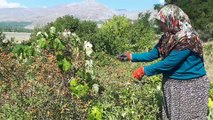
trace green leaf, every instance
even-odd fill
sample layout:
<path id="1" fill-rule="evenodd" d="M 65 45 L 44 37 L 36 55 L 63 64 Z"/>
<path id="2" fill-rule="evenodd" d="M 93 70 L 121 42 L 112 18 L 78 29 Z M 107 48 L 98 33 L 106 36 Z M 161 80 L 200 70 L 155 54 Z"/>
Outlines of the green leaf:
<path id="1" fill-rule="evenodd" d="M 74 80 L 71 80 L 69 84 L 70 84 L 70 88 L 71 92 L 73 92 L 75 95 L 77 92 L 76 88 L 78 85 L 78 83 L 76 79 L 72 79 Z"/>
<path id="2" fill-rule="evenodd" d="M 72 87 L 76 87 L 78 84 L 77 80 L 75 79 L 74 79 L 70 81 L 70 86 Z"/>
<path id="3" fill-rule="evenodd" d="M 34 56 L 35 52 L 34 48 L 31 46 L 23 46 L 24 52 L 23 50 L 24 54 L 23 52 L 24 58 L 27 58 L 31 56 Z"/>
<path id="4" fill-rule="evenodd" d="M 211 98 L 209 98 L 208 101 L 208 106 L 209 108 L 213 108 L 213 102 Z"/>
<path id="5" fill-rule="evenodd" d="M 81 78 L 84 78 L 84 71 L 82 70 L 78 70 L 77 72 L 77 76 Z"/>
<path id="6" fill-rule="evenodd" d="M 57 49 L 58 45 L 58 41 L 59 42 L 61 41 L 57 38 L 56 38 L 53 43 L 53 48 L 56 49 Z"/>
<path id="7" fill-rule="evenodd" d="M 22 54 L 20 53 L 23 53 L 24 49 L 23 51 L 23 45 L 16 45 L 13 50 L 13 52 L 17 58 L 18 57 Z"/>
<path id="8" fill-rule="evenodd" d="M 102 120 L 102 110 L 97 106 L 93 106 L 89 114 L 88 120 Z"/>
<path id="9" fill-rule="evenodd" d="M 54 49 L 63 50 L 65 49 L 65 47 L 62 43 L 60 39 L 56 38 L 53 43 L 53 47 Z"/>
<path id="10" fill-rule="evenodd" d="M 74 95 L 80 98 L 81 97 L 83 97 L 87 95 L 89 90 L 89 88 L 87 84 L 81 85 L 83 84 L 78 84 L 77 80 L 76 79 L 72 79 L 74 80 L 71 80 L 70 85 L 70 90 L 72 93 Z"/>
<path id="11" fill-rule="evenodd" d="M 38 44 L 40 48 L 46 48 L 46 39 L 45 38 L 41 38 L 38 40 Z"/>
<path id="12" fill-rule="evenodd" d="M 63 71 L 67 72 L 71 67 L 71 63 L 68 61 L 67 60 L 65 57 L 62 62 L 62 64 L 63 68 L 62 66 Z"/>
<path id="13" fill-rule="evenodd" d="M 59 46 L 58 44 L 58 49 L 61 50 L 65 50 L 65 46 L 60 42 Z"/>
<path id="14" fill-rule="evenodd" d="M 76 92 L 77 97 L 82 97 L 86 96 L 89 90 L 89 88 L 87 84 L 83 85 L 79 85 L 75 87 L 77 88 L 75 88 L 77 92 L 77 94 Z"/>

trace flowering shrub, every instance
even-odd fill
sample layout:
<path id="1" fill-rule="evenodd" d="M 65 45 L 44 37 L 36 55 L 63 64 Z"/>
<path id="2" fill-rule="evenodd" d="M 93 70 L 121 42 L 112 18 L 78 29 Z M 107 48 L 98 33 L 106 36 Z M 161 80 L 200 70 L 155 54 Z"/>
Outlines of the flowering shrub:
<path id="1" fill-rule="evenodd" d="M 47 52 L 52 54 L 56 56 L 56 59 L 59 66 L 64 73 L 66 77 L 67 81 L 69 80 L 70 89 L 73 95 L 74 95 L 80 98 L 81 97 L 87 96 L 89 91 L 89 88 L 92 88 L 92 86 L 97 86 L 95 87 L 94 87 L 97 92 L 99 84 L 94 83 L 94 78 L 93 66 L 93 62 L 91 58 L 91 55 L 93 51 L 92 48 L 92 44 L 86 41 L 85 40 L 83 45 L 79 37 L 74 33 L 72 33 L 69 31 L 60 32 L 56 33 L 56 29 L 55 27 L 51 27 L 49 31 L 50 35 L 45 32 L 39 32 L 36 34 L 37 38 L 37 40 L 34 44 L 36 48 L 36 50 L 35 50 L 38 54 L 42 55 L 42 50 L 46 50 Z"/>
<path id="2" fill-rule="evenodd" d="M 77 35 L 68 31 L 56 33 L 56 29 L 51 26 L 49 33 L 43 32 L 38 32 L 36 36 L 37 40 L 27 44 L 21 44 L 13 46 L 13 52 L 9 54 L 1 51 L 1 75 L 2 78 L 0 91 L 1 95 L 0 112 L 2 113 L 0 116 L 1 119 L 62 119 L 73 118 L 86 119 L 87 114 L 89 107 L 93 100 L 91 99 L 98 94 L 100 85 L 95 80 L 93 68 L 93 62 L 91 58 L 92 50 L 92 45 L 88 42 L 82 43 Z"/>

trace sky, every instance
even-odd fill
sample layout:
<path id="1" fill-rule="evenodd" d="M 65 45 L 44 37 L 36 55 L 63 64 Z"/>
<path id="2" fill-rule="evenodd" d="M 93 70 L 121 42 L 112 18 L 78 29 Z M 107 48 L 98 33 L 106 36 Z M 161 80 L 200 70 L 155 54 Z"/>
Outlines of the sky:
<path id="1" fill-rule="evenodd" d="M 18 7 L 33 8 L 42 8 L 51 7 L 63 4 L 76 3 L 82 2 L 85 1 L 94 1 L 102 4 L 109 8 L 114 9 L 119 9 L 136 10 L 145 10 L 152 9 L 155 3 L 156 4 L 163 4 L 164 2 L 164 0 L 0 0 L 0 8 L 14 8 Z"/>

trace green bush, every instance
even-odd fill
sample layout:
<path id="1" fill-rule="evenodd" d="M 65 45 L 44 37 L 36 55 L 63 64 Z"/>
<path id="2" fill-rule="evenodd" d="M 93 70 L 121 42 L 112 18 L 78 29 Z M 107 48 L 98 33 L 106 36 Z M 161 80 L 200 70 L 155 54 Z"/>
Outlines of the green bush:
<path id="1" fill-rule="evenodd" d="M 148 77 L 144 77 L 142 81 L 135 80 L 132 76 L 133 71 L 141 65 L 141 63 L 132 63 L 126 62 L 124 63 L 117 61 L 113 58 L 111 58 L 110 62 L 103 66 L 99 63 L 104 59 L 96 61 L 95 67 L 96 71 L 96 76 L 101 85 L 104 87 L 104 92 L 96 100 L 103 110 L 103 119 L 107 119 L 111 120 L 118 119 L 134 119 L 138 120 L 143 119 L 154 119 L 162 117 L 160 113 L 160 108 L 162 104 L 161 83 L 161 76 Z M 105 55 L 105 59 L 106 58 L 110 57 Z"/>
<path id="2" fill-rule="evenodd" d="M 151 26 L 150 28 L 150 24 L 148 21 L 148 17 L 142 17 L 135 21 L 131 21 L 126 18 L 127 17 L 119 16 L 114 16 L 113 18 L 103 24 L 103 25 L 94 37 L 91 42 L 93 43 L 95 51 L 103 51 L 109 54 L 114 55 L 128 51 L 138 52 L 141 51 L 145 51 L 149 50 L 155 41 L 155 38 L 154 31 Z"/>

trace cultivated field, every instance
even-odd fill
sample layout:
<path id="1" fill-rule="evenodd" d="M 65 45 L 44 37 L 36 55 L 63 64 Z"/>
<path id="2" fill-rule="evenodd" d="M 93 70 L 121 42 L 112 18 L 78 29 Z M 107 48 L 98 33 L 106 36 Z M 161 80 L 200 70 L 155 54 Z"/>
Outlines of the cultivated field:
<path id="1" fill-rule="evenodd" d="M 29 40 L 31 33 L 17 32 L 3 32 L 6 36 L 7 39 L 15 38 L 16 41 L 25 41 Z"/>

